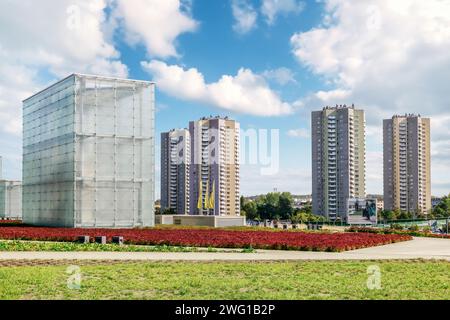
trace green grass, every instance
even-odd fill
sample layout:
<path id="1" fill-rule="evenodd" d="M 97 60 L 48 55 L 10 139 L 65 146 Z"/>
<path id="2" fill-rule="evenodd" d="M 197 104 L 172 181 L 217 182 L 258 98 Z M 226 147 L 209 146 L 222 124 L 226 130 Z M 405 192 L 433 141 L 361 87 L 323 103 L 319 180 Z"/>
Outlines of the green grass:
<path id="1" fill-rule="evenodd" d="M 144 262 L 124 264 L 94 265 L 81 266 L 81 290 L 67 289 L 67 266 L 0 267 L 0 299 L 218 299 L 247 299 L 251 300 L 266 299 L 450 299 L 450 263 L 433 261 L 340 261 L 324 262 L 312 261 L 308 262 L 258 262 L 248 263 L 226 262 L 201 263 L 197 262 Z M 381 274 L 381 290 L 369 290 L 366 285 L 368 277 L 367 268 L 372 265 L 380 266 Z"/>
<path id="2" fill-rule="evenodd" d="M 218 252 L 218 249 L 210 248 L 204 249 L 200 248 L 188 247 L 166 246 L 168 245 L 154 246 L 128 245 L 104 244 L 106 245 L 93 243 L 85 244 L 65 242 L 48 242 L 26 241 L 12 241 L 0 240 L 0 252 L 10 251 L 28 251 L 33 252 L 37 251 L 58 252 L 86 252 L 84 251 L 97 252 L 101 251 L 108 252 L 201 252 L 205 251 L 212 252 Z M 234 252 L 240 252 L 242 251 L 236 250 Z"/>

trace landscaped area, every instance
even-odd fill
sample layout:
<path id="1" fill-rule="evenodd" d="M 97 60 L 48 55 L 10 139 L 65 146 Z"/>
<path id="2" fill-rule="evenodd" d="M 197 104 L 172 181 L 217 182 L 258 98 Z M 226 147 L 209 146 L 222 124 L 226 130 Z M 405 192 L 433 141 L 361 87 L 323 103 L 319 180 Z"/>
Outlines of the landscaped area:
<path id="1" fill-rule="evenodd" d="M 428 230 L 422 230 L 415 226 L 409 228 L 397 227 L 394 225 L 393 227 L 385 228 L 361 227 L 354 226 L 347 229 L 348 232 L 366 233 L 379 234 L 390 234 L 407 235 L 415 237 L 424 237 L 437 238 L 450 239 L 450 234 L 439 234 L 433 233 Z"/>
<path id="2" fill-rule="evenodd" d="M 409 235 L 362 233 L 344 233 L 310 232 L 278 232 L 247 230 L 234 230 L 203 228 L 192 228 L 114 229 L 75 229 L 34 227 L 18 225 L 0 226 L 0 240 L 23 240 L 46 241 L 75 242 L 79 236 L 86 235 L 92 238 L 99 236 L 106 236 L 109 242 L 116 236 L 123 236 L 126 244 L 160 246 L 197 247 L 234 248 L 273 249 L 282 250 L 321 251 L 337 252 L 388 244 L 412 239 Z"/>
<path id="3" fill-rule="evenodd" d="M 17 240 L 0 240 L 0 252 L 221 252 L 225 249 L 189 247 L 160 245 L 153 246 L 141 245 L 126 245 L 106 244 L 90 243 L 60 242 L 29 241 Z M 248 252 L 248 250 L 242 249 L 237 249 L 233 250 L 228 250 L 225 252 Z"/>
<path id="4" fill-rule="evenodd" d="M 364 250 L 356 257 L 357 251 L 347 251 L 353 249 L 374 247 L 392 243 L 403 242 L 386 248 L 398 248 L 389 253 L 413 254 L 416 250 L 424 250 L 423 244 L 434 247 L 439 247 L 435 253 L 439 259 L 447 257 L 446 240 L 421 238 L 411 241 L 411 235 L 402 233 L 395 234 L 367 229 L 353 229 L 348 232 L 307 231 L 293 230 L 270 230 L 263 228 L 235 228 L 217 229 L 202 227 L 162 227 L 142 229 L 75 229 L 32 227 L 24 225 L 19 222 L 7 223 L 3 222 L 0 227 L 0 299 L 215 299 L 221 300 L 300 299 L 450 299 L 450 261 L 418 260 L 414 257 L 403 256 L 400 260 L 388 260 L 379 252 L 383 247 Z M 80 235 L 88 235 L 91 240 L 97 236 L 107 236 L 108 244 L 76 243 Z M 300 254 L 308 255 L 315 254 L 314 258 L 323 260 L 295 260 L 288 262 L 291 256 Z M 126 244 L 120 245 L 110 243 L 114 236 L 123 236 Z M 329 252 L 303 252 L 263 251 L 254 249 L 268 249 Z M 279 254 L 289 254 L 288 258 L 280 258 Z M 326 260 L 328 255 L 333 255 L 333 260 Z M 376 281 L 371 283 L 373 275 Z"/>
<path id="5" fill-rule="evenodd" d="M 81 277 L 80 289 L 69 289 L 70 274 L 67 273 L 69 262 L 53 262 L 59 265 L 0 267 L 0 299 L 216 299 L 220 300 L 231 299 L 257 300 L 262 299 L 444 299 L 450 299 L 450 262 L 415 261 L 334 261 L 241 263 L 223 262 L 200 263 L 196 262 L 156 262 L 114 263 L 95 265 L 81 263 L 79 267 Z M 374 267 L 380 270 L 381 287 L 374 288 L 367 285 L 369 269 Z"/>

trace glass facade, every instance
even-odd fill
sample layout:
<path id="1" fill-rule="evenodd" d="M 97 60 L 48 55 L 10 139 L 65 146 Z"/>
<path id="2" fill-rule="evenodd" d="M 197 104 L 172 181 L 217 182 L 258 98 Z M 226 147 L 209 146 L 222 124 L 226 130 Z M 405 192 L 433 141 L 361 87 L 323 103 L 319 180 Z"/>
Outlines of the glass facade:
<path id="1" fill-rule="evenodd" d="M 22 219 L 22 186 L 20 182 L 16 181 L 12 181 L 0 180 L 0 219 Z"/>
<path id="2" fill-rule="evenodd" d="M 154 225 L 154 84 L 147 82 L 100 77 L 74 74 L 24 101 L 23 110 L 24 139 L 23 152 L 23 222 L 38 225 L 76 227 L 130 227 Z"/>

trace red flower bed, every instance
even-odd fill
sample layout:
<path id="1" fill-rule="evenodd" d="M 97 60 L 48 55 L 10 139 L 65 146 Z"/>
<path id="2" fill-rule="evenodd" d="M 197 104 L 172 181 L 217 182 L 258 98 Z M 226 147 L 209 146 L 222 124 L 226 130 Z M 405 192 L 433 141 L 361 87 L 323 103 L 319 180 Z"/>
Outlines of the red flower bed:
<path id="1" fill-rule="evenodd" d="M 75 241 L 79 235 L 87 235 L 91 237 L 105 235 L 110 242 L 113 236 L 123 236 L 126 243 L 142 245 L 160 245 L 183 246 L 228 248 L 245 248 L 294 250 L 313 251 L 342 251 L 375 246 L 397 242 L 411 240 L 411 236 L 388 234 L 354 233 L 322 233 L 288 232 L 246 231 L 236 231 L 216 229 L 134 229 L 75 229 L 32 227 L 0 227 L 0 239 L 38 240 L 43 241 Z"/>

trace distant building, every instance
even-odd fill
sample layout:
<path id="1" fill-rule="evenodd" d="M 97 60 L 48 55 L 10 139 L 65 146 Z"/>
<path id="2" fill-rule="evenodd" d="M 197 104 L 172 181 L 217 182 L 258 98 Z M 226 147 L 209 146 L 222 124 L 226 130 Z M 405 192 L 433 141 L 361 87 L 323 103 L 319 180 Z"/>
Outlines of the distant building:
<path id="1" fill-rule="evenodd" d="M 0 180 L 0 219 L 5 219 L 22 220 L 22 184 L 20 181 L 16 181 Z"/>
<path id="2" fill-rule="evenodd" d="M 190 196 L 190 214 L 199 215 L 213 215 L 236 216 L 240 216 L 240 174 L 239 159 L 240 137 L 240 127 L 238 122 L 227 118 L 215 117 L 211 117 L 189 122 L 189 128 L 191 139 Z"/>
<path id="3" fill-rule="evenodd" d="M 441 203 L 442 199 L 443 198 L 437 197 L 432 197 L 431 199 L 431 203 L 432 209 L 433 209 Z"/>
<path id="4" fill-rule="evenodd" d="M 121 227 L 154 226 L 154 83 L 148 82 L 77 74 L 73 74 L 28 98 L 23 103 L 23 219 L 26 224 L 65 227 Z"/>
<path id="5" fill-rule="evenodd" d="M 415 115 L 409 114 L 402 116 L 394 116 L 390 119 L 384 120 L 383 128 L 384 168 L 384 203 L 385 209 L 390 210 L 398 209 L 409 212 L 416 213 L 423 213 L 427 214 L 431 208 L 431 184 L 430 161 L 430 119 Z"/>
<path id="6" fill-rule="evenodd" d="M 188 129 L 179 129 L 161 133 L 161 213 L 171 208 L 175 214 L 188 214 L 190 209 L 190 172 L 191 150 L 190 135 Z"/>
<path id="7" fill-rule="evenodd" d="M 353 106 L 349 107 L 345 106 L 326 107 L 321 111 L 312 111 L 312 196 L 313 200 L 312 209 L 314 214 L 323 215 L 333 220 L 339 217 L 344 220 L 347 216 L 349 199 L 365 197 L 365 118 L 363 110 L 358 110 Z"/>
<path id="8" fill-rule="evenodd" d="M 5 219 L 22 220 L 22 182 L 16 181 L 4 180 L 2 177 L 2 158 L 0 155 L 0 219 Z"/>
<path id="9" fill-rule="evenodd" d="M 312 203 L 312 196 L 310 195 L 304 195 L 296 196 L 298 195 L 293 195 L 293 204 L 294 208 L 301 209 L 311 205 Z"/>

